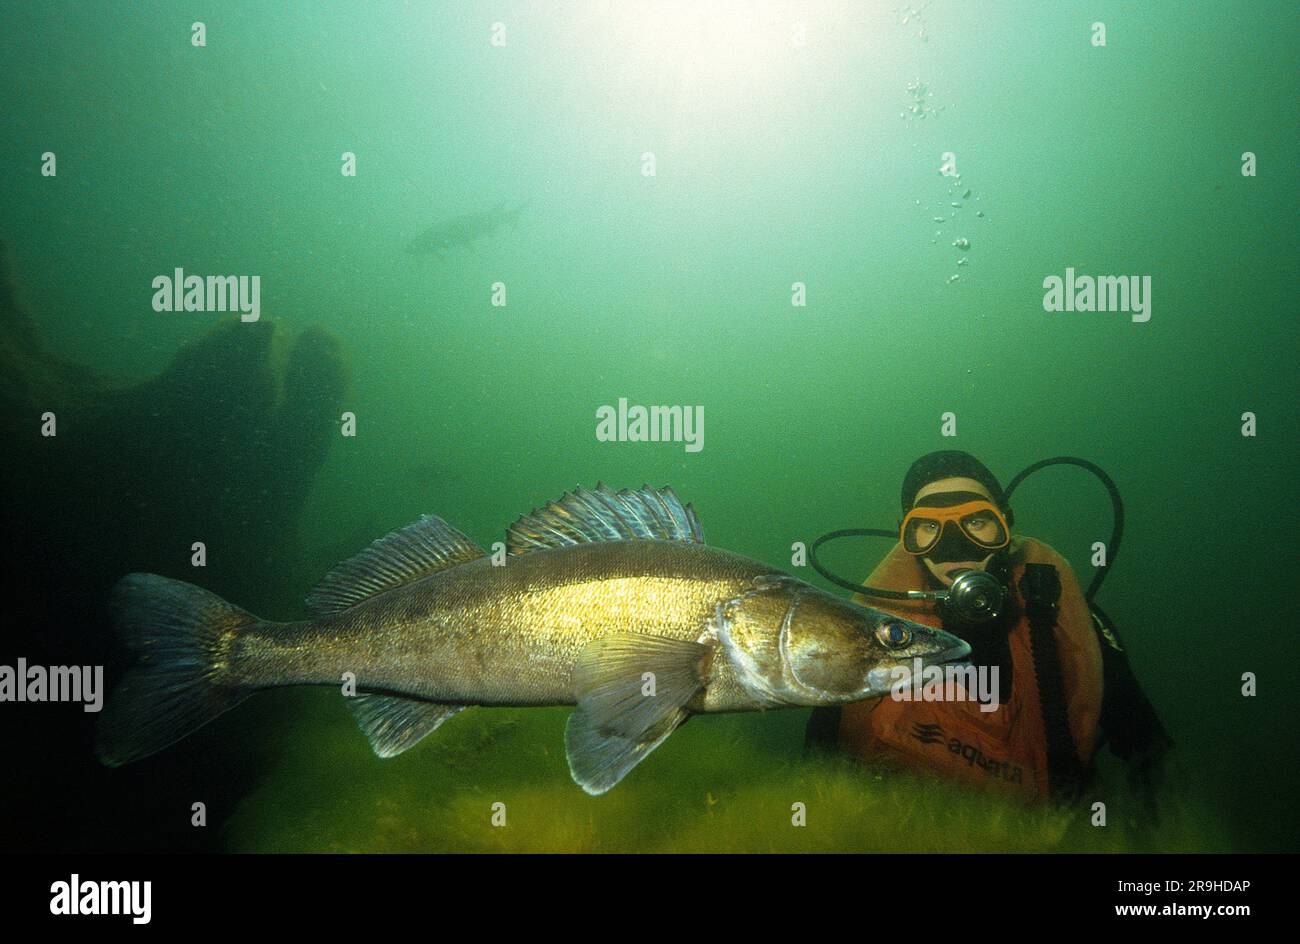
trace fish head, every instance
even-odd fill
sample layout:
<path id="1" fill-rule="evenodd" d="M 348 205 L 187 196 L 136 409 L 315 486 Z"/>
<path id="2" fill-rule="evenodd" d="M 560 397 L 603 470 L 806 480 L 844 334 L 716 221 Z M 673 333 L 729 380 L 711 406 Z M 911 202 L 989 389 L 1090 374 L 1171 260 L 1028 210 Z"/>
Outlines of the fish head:
<path id="1" fill-rule="evenodd" d="M 717 619 L 719 640 L 740 682 L 760 703 L 809 706 L 842 704 L 888 694 L 893 686 L 910 678 L 919 663 L 921 668 L 965 658 L 971 652 L 968 644 L 953 634 L 848 601 L 785 574 L 759 577 L 750 591 L 720 606 Z"/>

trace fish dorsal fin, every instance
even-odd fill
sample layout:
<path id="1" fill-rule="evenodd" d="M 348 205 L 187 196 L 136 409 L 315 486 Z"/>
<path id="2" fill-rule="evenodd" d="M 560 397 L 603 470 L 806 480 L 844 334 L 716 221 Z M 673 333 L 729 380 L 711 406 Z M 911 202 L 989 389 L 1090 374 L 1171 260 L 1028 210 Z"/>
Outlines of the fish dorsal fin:
<path id="1" fill-rule="evenodd" d="M 702 531 L 692 506 L 681 502 L 669 486 L 659 489 L 648 486 L 617 491 L 599 483 L 594 491 L 579 487 L 553 502 L 520 518 L 507 531 L 507 546 L 510 554 L 515 555 L 537 550 L 586 543 L 621 540 L 667 540 L 704 543 Z"/>
<path id="2" fill-rule="evenodd" d="M 486 556 L 485 552 L 459 531 L 438 517 L 425 515 L 414 523 L 383 537 L 355 556 L 339 564 L 316 585 L 307 598 L 307 605 L 317 615 L 336 613 L 378 594 L 437 572 Z"/>

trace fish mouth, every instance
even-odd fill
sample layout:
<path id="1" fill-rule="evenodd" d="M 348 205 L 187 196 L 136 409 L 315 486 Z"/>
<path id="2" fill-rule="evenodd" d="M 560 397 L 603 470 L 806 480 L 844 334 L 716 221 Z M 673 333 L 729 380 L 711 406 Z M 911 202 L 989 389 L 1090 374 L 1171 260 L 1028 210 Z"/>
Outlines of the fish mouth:
<path id="1" fill-rule="evenodd" d="M 971 646 L 966 641 L 958 639 L 957 644 L 945 651 L 923 659 L 923 665 L 934 665 L 967 660 L 971 653 Z"/>
<path id="2" fill-rule="evenodd" d="M 887 667 L 878 667 L 871 670 L 864 679 L 865 691 L 872 693 L 863 697 L 871 697 L 896 691 L 908 691 L 918 679 L 915 670 L 918 665 L 921 672 L 933 666 L 966 662 L 971 652 L 970 644 L 954 637 L 954 644 L 943 650 L 912 656 L 903 661 Z M 905 678 L 901 678 L 896 674 L 900 668 L 906 670 L 907 674 Z"/>
<path id="3" fill-rule="evenodd" d="M 925 637 L 933 641 L 936 646 L 946 646 L 946 648 L 918 655 L 912 658 L 920 659 L 923 667 L 957 661 L 966 659 L 971 654 L 971 647 L 969 643 L 957 636 L 947 632 L 927 627 L 919 627 L 913 631 L 919 634 L 924 630 Z"/>

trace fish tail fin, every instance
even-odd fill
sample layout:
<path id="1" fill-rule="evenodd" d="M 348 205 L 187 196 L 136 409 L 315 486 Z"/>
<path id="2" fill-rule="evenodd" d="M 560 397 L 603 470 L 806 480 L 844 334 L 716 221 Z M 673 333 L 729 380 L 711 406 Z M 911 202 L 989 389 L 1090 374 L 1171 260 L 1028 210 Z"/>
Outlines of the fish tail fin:
<path id="1" fill-rule="evenodd" d="M 198 586 L 152 574 L 134 573 L 122 578 L 114 588 L 111 605 L 114 621 L 124 643 L 138 654 L 138 664 L 129 670 L 116 688 L 97 724 L 96 753 L 103 765 L 118 766 L 147 757 L 184 738 L 243 700 L 252 690 L 226 682 L 233 639 L 259 619 Z"/>

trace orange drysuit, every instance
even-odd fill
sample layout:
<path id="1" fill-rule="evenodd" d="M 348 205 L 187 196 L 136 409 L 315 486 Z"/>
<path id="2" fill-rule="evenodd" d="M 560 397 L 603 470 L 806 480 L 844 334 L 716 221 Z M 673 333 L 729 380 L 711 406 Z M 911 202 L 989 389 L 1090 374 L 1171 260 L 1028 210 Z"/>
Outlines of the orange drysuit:
<path id="1" fill-rule="evenodd" d="M 841 748 L 866 759 L 885 759 L 908 767 L 928 769 L 963 781 L 985 783 L 1032 800 L 1047 798 L 1049 790 L 1046 737 L 1030 642 L 1029 621 L 1016 591 L 1016 611 L 1020 614 L 1008 637 L 1012 674 L 1009 701 L 986 713 L 975 700 L 938 701 L 879 699 L 844 706 L 837 735 Z M 1102 699 L 1102 657 L 1089 609 L 1068 563 L 1049 546 L 1033 539 L 1016 537 L 1011 549 L 1012 589 L 1017 588 L 1026 563 L 1054 564 L 1062 584 L 1055 629 L 1063 693 L 1071 738 L 1081 764 L 1086 768 L 1093 757 Z M 896 545 L 865 582 L 866 586 L 904 591 L 929 586 L 923 563 Z M 857 596 L 856 601 L 937 628 L 941 622 L 931 601 L 887 600 Z"/>

